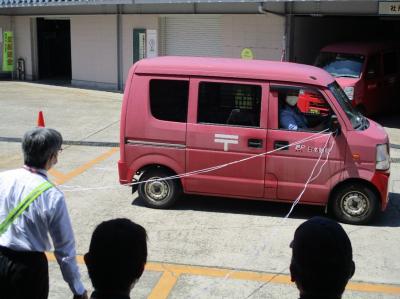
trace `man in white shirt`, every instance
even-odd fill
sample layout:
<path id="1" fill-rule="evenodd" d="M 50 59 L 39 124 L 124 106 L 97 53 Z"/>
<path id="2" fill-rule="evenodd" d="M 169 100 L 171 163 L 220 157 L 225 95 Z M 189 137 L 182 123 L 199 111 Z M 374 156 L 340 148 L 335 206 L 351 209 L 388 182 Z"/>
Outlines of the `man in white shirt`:
<path id="1" fill-rule="evenodd" d="M 78 267 L 76 261 L 75 240 L 63 193 L 57 187 L 53 186 L 43 192 L 20 214 L 0 236 L 0 297 L 10 299 L 48 299 L 49 281 L 47 259 L 44 252 L 51 249 L 49 234 L 53 242 L 55 255 L 61 269 L 63 277 L 68 284 L 76 299 L 88 297 L 81 281 Z M 61 134 L 57 130 L 46 128 L 36 128 L 25 133 L 22 143 L 25 164 L 23 168 L 7 171 L 0 173 L 0 224 L 4 221 L 11 212 L 36 188 L 48 180 L 47 171 L 58 162 L 58 154 L 61 150 L 62 140 Z"/>

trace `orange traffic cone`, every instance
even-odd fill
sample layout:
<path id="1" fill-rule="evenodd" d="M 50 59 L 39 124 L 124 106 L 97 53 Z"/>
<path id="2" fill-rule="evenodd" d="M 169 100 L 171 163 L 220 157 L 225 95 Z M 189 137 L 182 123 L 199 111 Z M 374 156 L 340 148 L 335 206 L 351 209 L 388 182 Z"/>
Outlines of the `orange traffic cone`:
<path id="1" fill-rule="evenodd" d="M 40 110 L 38 114 L 37 125 L 39 127 L 45 127 L 44 117 L 43 116 L 43 112 L 41 111 Z"/>

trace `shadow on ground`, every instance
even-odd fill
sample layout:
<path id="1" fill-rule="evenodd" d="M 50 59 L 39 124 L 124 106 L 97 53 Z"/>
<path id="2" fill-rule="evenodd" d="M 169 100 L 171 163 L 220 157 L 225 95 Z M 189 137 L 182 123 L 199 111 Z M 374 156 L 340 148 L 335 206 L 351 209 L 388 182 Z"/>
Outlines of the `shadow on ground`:
<path id="1" fill-rule="evenodd" d="M 396 112 L 392 113 L 389 113 L 375 116 L 371 117 L 372 119 L 380 124 L 385 127 L 391 128 L 395 128 L 399 129 L 400 127 L 400 112 Z"/>
<path id="2" fill-rule="evenodd" d="M 247 200 L 231 198 L 190 195 L 183 195 L 171 209 L 174 210 L 189 210 L 206 212 L 239 214 L 263 216 L 278 217 L 285 217 L 291 208 L 291 204 L 252 200 Z M 297 205 L 290 216 L 292 218 L 307 219 L 318 215 L 320 216 L 324 215 L 324 211 L 323 207 L 304 205 Z M 141 199 L 137 198 L 131 203 L 134 205 L 141 206 L 145 206 L 144 202 Z"/>
<path id="3" fill-rule="evenodd" d="M 284 218 L 290 210 L 291 204 L 287 203 L 283 203 L 237 199 L 229 198 L 215 197 L 192 195 L 184 195 L 170 210 L 188 210 L 205 212 L 238 214 L 264 216 Z M 368 226 L 389 227 L 400 227 L 400 193 L 389 193 L 390 199 L 386 212 L 379 212 L 377 218 Z M 334 217 L 330 214 L 325 214 L 324 207 L 308 205 L 304 205 L 298 204 L 293 210 L 289 218 L 301 219 L 305 220 L 315 216 L 321 216 Z M 132 205 L 141 206 L 145 206 L 144 202 L 137 197 L 132 203 Z"/>
<path id="4" fill-rule="evenodd" d="M 385 212 L 381 212 L 373 223 L 371 223 L 372 226 L 391 227 L 400 227 L 400 194 L 391 192 L 390 194 L 389 192 L 389 203 Z"/>

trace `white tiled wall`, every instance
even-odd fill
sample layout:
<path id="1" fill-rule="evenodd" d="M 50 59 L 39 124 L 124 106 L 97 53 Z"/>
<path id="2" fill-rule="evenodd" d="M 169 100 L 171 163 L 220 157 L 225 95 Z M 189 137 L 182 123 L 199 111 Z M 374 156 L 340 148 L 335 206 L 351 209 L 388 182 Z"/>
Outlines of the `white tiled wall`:
<path id="1" fill-rule="evenodd" d="M 31 38 L 30 17 L 24 16 L 14 17 L 14 26 L 15 30 L 14 34 L 15 56 L 15 66 L 19 58 L 23 58 L 25 62 L 25 79 L 32 79 L 33 72 L 32 67 L 32 47 Z"/>

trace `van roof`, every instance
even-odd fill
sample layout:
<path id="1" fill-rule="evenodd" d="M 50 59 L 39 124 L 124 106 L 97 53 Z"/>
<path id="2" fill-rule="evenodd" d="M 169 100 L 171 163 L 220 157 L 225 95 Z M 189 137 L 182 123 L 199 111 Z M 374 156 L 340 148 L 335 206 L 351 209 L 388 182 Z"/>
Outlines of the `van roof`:
<path id="1" fill-rule="evenodd" d="M 355 54 L 368 55 L 387 49 L 395 49 L 397 45 L 393 42 L 342 42 L 340 43 L 336 43 L 328 45 L 322 48 L 320 52 L 327 52 L 344 53 Z"/>
<path id="2" fill-rule="evenodd" d="M 327 72 L 319 68 L 307 65 L 285 62 L 258 60 L 247 60 L 231 58 L 190 57 L 176 56 L 155 57 L 157 58 L 142 59 L 134 65 L 134 72 L 138 74 L 171 75 L 196 76 L 217 77 L 263 80 L 289 82 L 310 84 L 322 86 L 326 86 L 334 81 L 334 78 Z"/>

